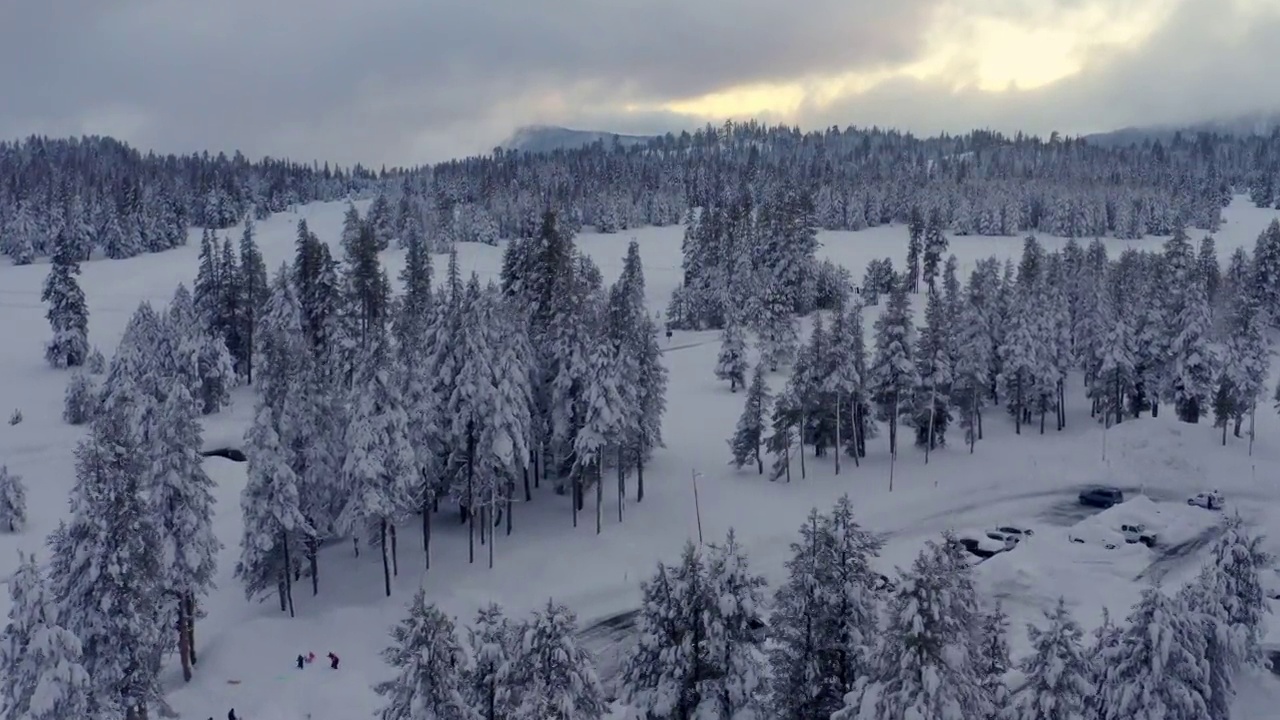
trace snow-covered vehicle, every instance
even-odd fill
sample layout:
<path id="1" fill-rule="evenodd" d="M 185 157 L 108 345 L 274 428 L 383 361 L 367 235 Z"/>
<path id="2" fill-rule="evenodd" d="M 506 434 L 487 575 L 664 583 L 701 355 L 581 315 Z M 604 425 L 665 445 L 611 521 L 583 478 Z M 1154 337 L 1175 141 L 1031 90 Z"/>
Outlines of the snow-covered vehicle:
<path id="1" fill-rule="evenodd" d="M 1034 535 L 1034 531 L 1029 528 L 1022 528 L 1015 526 L 1004 525 L 996 527 L 996 531 L 1017 538 L 1019 541 L 1026 538 Z"/>
<path id="2" fill-rule="evenodd" d="M 1120 530 L 1124 537 L 1126 542 L 1131 544 L 1140 542 L 1148 547 L 1154 547 L 1158 540 L 1158 534 L 1153 531 L 1148 531 L 1144 524 L 1122 524 Z"/>
<path id="3" fill-rule="evenodd" d="M 956 533 L 955 541 L 972 555 L 981 559 L 985 559 L 1009 550 L 1017 546 L 1018 540 L 1011 536 L 995 531 L 978 531 L 972 532 Z"/>
<path id="4" fill-rule="evenodd" d="M 1070 542 L 1077 544 L 1087 544 L 1088 541 L 1077 535 L 1072 534 L 1068 536 Z M 1109 550 L 1114 550 L 1119 546 L 1115 543 L 1107 540 L 1101 542 L 1103 547 Z"/>
<path id="5" fill-rule="evenodd" d="M 1216 489 L 1211 491 L 1201 492 L 1187 499 L 1187 504 L 1200 507 L 1211 510 L 1218 510 L 1222 509 L 1224 500 L 1222 494 Z"/>

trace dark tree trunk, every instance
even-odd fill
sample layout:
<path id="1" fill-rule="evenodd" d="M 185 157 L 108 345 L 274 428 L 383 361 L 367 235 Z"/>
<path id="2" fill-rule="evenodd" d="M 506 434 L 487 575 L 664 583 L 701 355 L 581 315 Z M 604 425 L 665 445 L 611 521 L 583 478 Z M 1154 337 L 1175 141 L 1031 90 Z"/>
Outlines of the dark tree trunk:
<path id="1" fill-rule="evenodd" d="M 425 569 L 430 570 L 431 542 L 431 518 L 433 501 L 425 501 L 422 507 L 422 531 L 425 565 Z"/>
<path id="2" fill-rule="evenodd" d="M 391 552 L 392 574 L 398 577 L 398 554 L 397 533 L 395 523 L 390 523 L 388 530 L 390 538 L 391 548 Z"/>
<path id="3" fill-rule="evenodd" d="M 387 528 L 388 524 L 384 517 L 379 523 L 379 542 L 384 573 L 384 583 L 385 595 L 391 597 L 391 573 L 387 548 L 388 532 Z"/>

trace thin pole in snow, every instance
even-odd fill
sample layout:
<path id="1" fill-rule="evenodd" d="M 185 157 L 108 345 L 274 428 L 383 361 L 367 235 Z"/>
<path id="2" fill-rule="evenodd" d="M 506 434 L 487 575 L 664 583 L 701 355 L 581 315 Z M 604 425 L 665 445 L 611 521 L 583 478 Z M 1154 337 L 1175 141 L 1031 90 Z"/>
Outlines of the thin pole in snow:
<path id="1" fill-rule="evenodd" d="M 935 415 L 936 409 L 936 383 L 931 389 L 931 403 L 928 427 L 927 440 L 925 455 L 925 464 L 928 465 L 930 451 L 933 444 Z"/>
<path id="2" fill-rule="evenodd" d="M 1106 462 L 1107 436 L 1110 424 L 1110 412 L 1109 410 L 1104 413 L 1104 431 L 1102 435 L 1102 460 Z"/>
<path id="3" fill-rule="evenodd" d="M 695 503 L 695 511 L 699 541 L 699 545 L 703 545 L 703 533 L 700 512 L 700 506 L 697 480 L 700 474 L 696 470 L 692 470 L 692 475 L 693 491 Z"/>
<path id="4" fill-rule="evenodd" d="M 896 430 L 893 437 L 894 445 L 891 449 L 891 456 L 889 480 L 889 491 L 892 492 L 894 484 L 894 474 L 896 462 L 896 456 L 897 452 L 896 443 Z M 893 422 L 896 423 L 898 419 L 898 394 L 895 393 L 893 414 L 894 414 Z"/>

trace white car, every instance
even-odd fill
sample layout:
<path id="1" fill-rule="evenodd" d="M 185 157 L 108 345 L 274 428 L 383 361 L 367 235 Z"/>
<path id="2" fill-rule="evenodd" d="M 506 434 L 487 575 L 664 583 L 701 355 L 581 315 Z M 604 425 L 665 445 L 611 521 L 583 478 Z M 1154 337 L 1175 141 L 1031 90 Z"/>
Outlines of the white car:
<path id="1" fill-rule="evenodd" d="M 1014 526 L 1003 525 L 997 527 L 996 531 L 1013 537 L 1020 541 L 1021 540 L 1030 537 L 1034 535 L 1034 531 L 1029 528 L 1021 528 Z"/>
<path id="2" fill-rule="evenodd" d="M 1147 530 L 1143 524 L 1123 524 L 1120 528 L 1126 542 L 1131 544 L 1140 542 L 1148 547 L 1152 547 L 1157 543 L 1158 539 L 1157 533 Z"/>
<path id="3" fill-rule="evenodd" d="M 1222 494 L 1216 489 L 1212 491 L 1199 493 L 1187 499 L 1187 505 L 1196 506 L 1211 510 L 1217 510 L 1222 509 L 1224 500 Z"/>
<path id="4" fill-rule="evenodd" d="M 972 555 L 981 559 L 985 559 L 997 554 L 1011 549 L 1017 545 L 1017 540 L 1010 537 L 994 531 L 979 531 L 975 532 L 958 533 L 955 537 L 956 542 Z"/>

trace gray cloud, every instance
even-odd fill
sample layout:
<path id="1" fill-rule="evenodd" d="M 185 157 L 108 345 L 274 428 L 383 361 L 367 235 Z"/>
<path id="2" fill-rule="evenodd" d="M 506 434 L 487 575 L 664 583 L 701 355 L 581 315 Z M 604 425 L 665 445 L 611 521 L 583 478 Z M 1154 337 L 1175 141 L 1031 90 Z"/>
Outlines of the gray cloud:
<path id="1" fill-rule="evenodd" d="M 769 0 L 473 0 L 270 0 L 43 0 L 0 0 L 0 136 L 91 132 L 115 134 L 139 146 L 166 151 L 242 149 L 245 153 L 401 165 L 486 151 L 519 124 L 544 121 L 627 132 L 661 131 L 700 126 L 708 120 L 665 113 L 623 114 L 614 109 L 622 104 L 695 96 L 741 83 L 786 80 L 847 71 L 893 67 L 920 57 L 931 14 L 951 0 L 806 0 L 788 5 Z M 1169 25 L 1141 48 L 1099 60 L 1081 76 L 1032 93 L 995 95 L 970 91 L 957 95 L 926 83 L 894 82 L 830 107 L 805 109 L 797 120 L 805 125 L 892 124 L 923 131 L 985 125 L 1006 128 L 1088 130 L 1156 118 L 1173 120 L 1207 107 L 1238 108 L 1280 105 L 1266 41 L 1279 29 L 1275 15 L 1238 28 L 1231 23 L 1231 0 L 1186 0 Z M 1035 17 L 1044 12 L 1046 0 L 991 0 L 982 11 L 1009 17 Z M 1052 0 L 1060 8 L 1085 0 Z"/>

